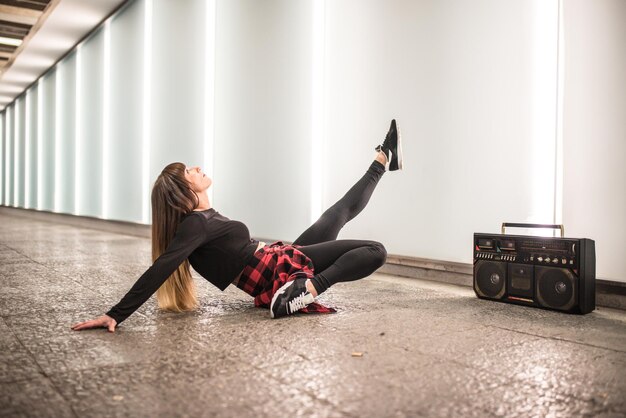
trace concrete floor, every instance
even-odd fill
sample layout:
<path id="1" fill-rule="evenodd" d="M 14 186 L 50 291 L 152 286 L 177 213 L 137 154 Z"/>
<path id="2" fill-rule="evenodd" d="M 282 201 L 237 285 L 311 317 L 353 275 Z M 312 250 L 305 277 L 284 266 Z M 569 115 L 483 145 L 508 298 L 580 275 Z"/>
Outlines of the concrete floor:
<path id="1" fill-rule="evenodd" d="M 112 334 L 102 330 L 71 332 L 70 324 L 102 314 L 117 302 L 149 264 L 150 246 L 147 239 L 0 215 L 0 416 L 59 417 L 120 416 L 147 417 L 204 416 L 268 416 L 272 417 L 313 416 L 363 417 L 412 416 L 626 416 L 626 312 L 602 308 L 584 317 L 479 300 L 469 288 L 378 274 L 355 283 L 336 285 L 320 300 L 339 309 L 335 315 L 303 315 L 271 321 L 268 311 L 253 307 L 251 298 L 234 287 L 222 293 L 198 278 L 201 308 L 192 314 L 159 313 L 152 299 Z"/>

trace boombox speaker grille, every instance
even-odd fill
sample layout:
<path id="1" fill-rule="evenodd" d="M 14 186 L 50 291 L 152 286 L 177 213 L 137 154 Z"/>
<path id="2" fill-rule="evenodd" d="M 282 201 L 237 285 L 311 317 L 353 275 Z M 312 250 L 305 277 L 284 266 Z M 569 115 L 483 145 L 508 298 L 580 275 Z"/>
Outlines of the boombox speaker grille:
<path id="1" fill-rule="evenodd" d="M 499 299 L 503 297 L 506 289 L 506 263 L 482 260 L 476 262 L 474 269 L 476 292 L 480 295 L 488 298 Z"/>
<path id="2" fill-rule="evenodd" d="M 542 306 L 562 310 L 569 310 L 577 303 L 578 293 L 577 279 L 570 270 L 560 268 L 548 267 L 536 267 L 536 293 L 538 301 Z"/>

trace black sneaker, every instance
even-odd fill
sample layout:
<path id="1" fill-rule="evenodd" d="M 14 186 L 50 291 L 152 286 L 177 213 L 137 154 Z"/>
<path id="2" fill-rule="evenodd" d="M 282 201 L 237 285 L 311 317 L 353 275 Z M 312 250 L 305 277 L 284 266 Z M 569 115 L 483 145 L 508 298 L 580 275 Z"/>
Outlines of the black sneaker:
<path id="1" fill-rule="evenodd" d="M 387 167 L 389 171 L 395 171 L 403 168 L 401 137 L 400 132 L 397 126 L 395 119 L 392 119 L 390 127 L 383 144 L 376 147 L 376 151 L 381 151 L 387 156 Z"/>
<path id="2" fill-rule="evenodd" d="M 290 315 L 305 307 L 314 301 L 314 297 L 306 288 L 306 278 L 300 278 L 286 283 L 274 294 L 270 306 L 271 318 L 275 318 Z"/>

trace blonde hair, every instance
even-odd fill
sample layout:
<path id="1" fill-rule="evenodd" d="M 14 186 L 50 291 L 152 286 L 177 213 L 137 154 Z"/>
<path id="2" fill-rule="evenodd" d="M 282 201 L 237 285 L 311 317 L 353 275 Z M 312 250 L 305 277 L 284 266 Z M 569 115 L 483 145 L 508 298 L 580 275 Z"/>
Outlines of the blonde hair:
<path id="1" fill-rule="evenodd" d="M 178 162 L 167 165 L 156 180 L 153 187 L 151 196 L 152 210 L 152 256 L 153 262 L 163 253 L 175 235 L 178 226 L 184 215 L 190 212 L 198 206 L 199 202 L 197 194 L 192 190 L 184 175 L 186 166 Z M 185 260 L 157 291 L 156 296 L 160 308 L 169 311 L 180 312 L 194 310 L 198 305 L 195 287 L 190 269 L 189 261 Z"/>

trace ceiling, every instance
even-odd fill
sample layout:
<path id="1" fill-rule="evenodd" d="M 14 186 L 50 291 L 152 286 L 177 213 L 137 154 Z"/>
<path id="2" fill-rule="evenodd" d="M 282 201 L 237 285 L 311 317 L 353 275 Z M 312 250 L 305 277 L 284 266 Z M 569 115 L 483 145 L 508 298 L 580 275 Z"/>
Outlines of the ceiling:
<path id="1" fill-rule="evenodd" d="M 0 0 L 0 111 L 1 111 L 71 50 L 82 40 L 128 0 Z"/>
<path id="2" fill-rule="evenodd" d="M 20 46 L 36 24 L 41 21 L 45 21 L 45 15 L 46 9 L 50 6 L 51 0 L 2 0 L 0 3 L 0 38 L 4 38 L 0 43 L 0 72 L 11 65 L 14 59 L 19 53 Z"/>

